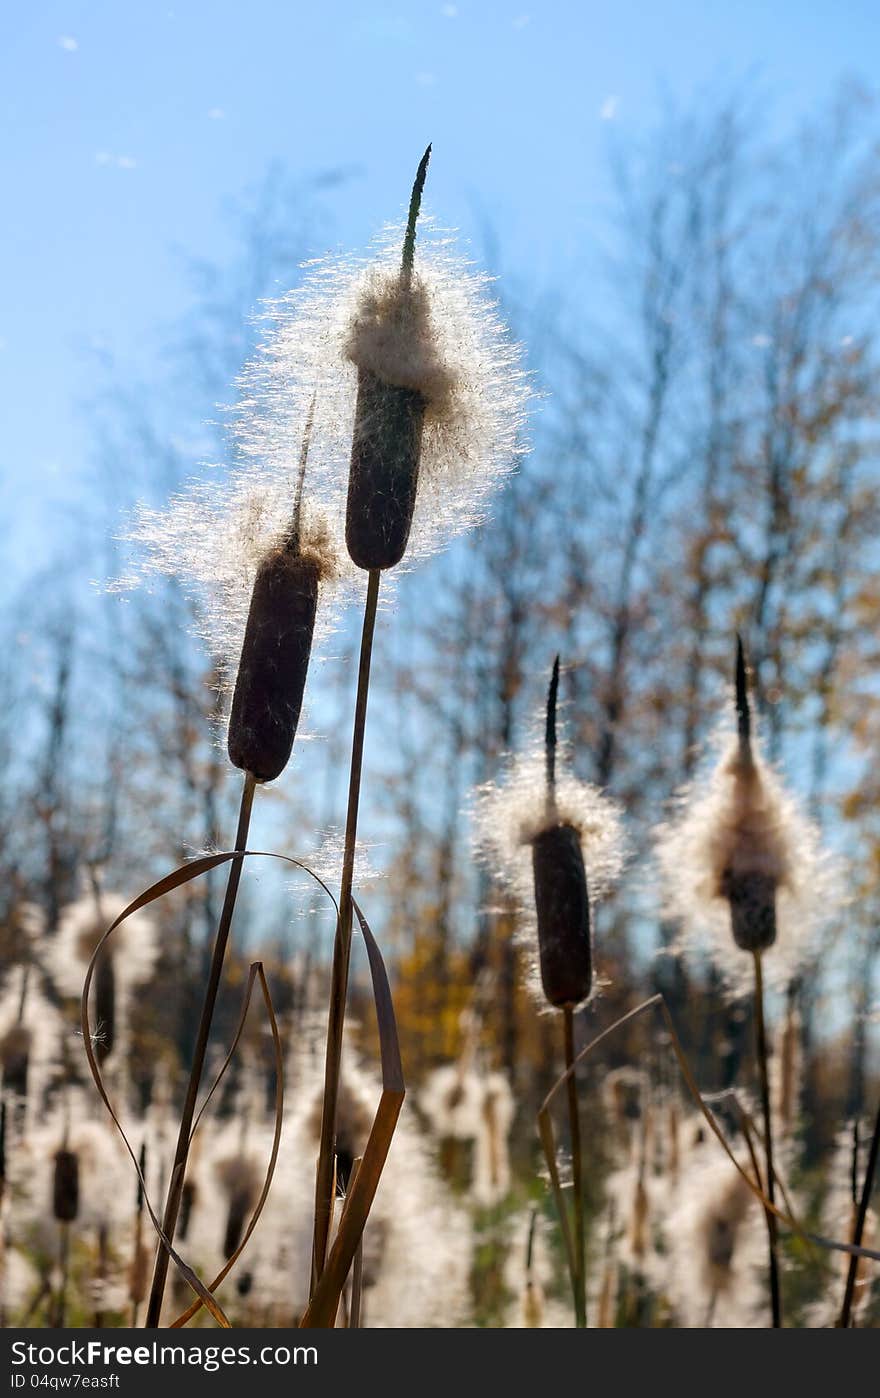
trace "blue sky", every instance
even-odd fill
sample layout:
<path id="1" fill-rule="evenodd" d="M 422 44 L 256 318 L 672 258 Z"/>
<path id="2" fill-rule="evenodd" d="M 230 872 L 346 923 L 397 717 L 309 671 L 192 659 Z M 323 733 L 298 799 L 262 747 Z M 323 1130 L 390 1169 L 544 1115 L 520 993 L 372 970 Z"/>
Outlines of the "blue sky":
<path id="1" fill-rule="evenodd" d="M 343 0 L 308 5 L 277 0 L 62 0 L 7 0 L 0 23 L 0 71 L 3 295 L 0 299 L 0 379 L 4 428 L 0 451 L 0 538 L 20 567 L 31 561 L 35 527 L 83 489 L 90 427 L 82 406 L 94 387 L 95 363 L 105 351 L 147 374 L 164 326 L 181 315 L 189 299 L 182 252 L 222 259 L 230 236 L 223 203 L 256 182 L 273 159 L 304 175 L 343 165 L 353 173 L 330 201 L 335 238 L 356 247 L 401 209 L 415 162 L 428 139 L 434 143 L 429 206 L 445 221 L 478 238 L 481 207 L 502 231 L 504 262 L 525 285 L 547 285 L 596 238 L 606 196 L 604 152 L 610 132 L 648 129 L 663 92 L 678 100 L 752 74 L 767 98 L 767 120 L 784 126 L 823 101 L 843 74 L 871 80 L 871 63 L 880 49 L 880 6 L 874 1 L 742 0 L 736 5 L 708 0 L 541 0 L 463 0 L 457 4 L 420 0 L 374 5 Z"/>

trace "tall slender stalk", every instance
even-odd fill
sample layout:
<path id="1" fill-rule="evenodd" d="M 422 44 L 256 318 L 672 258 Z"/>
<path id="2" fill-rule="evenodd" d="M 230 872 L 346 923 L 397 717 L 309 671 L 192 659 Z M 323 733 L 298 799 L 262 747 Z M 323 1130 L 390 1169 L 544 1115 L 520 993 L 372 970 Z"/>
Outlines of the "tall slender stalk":
<path id="1" fill-rule="evenodd" d="M 362 631 L 354 721 L 338 921 L 333 954 L 321 1126 L 317 1169 L 314 1236 L 312 1264 L 312 1292 L 322 1272 L 326 1256 L 332 1210 L 336 1121 L 352 930 L 352 891 L 366 719 L 373 641 L 381 575 L 377 568 L 369 572 Z"/>
<path id="2" fill-rule="evenodd" d="M 231 861 L 223 907 L 219 921 L 196 1041 L 163 1217 L 163 1230 L 169 1242 L 173 1242 L 182 1198 L 191 1139 L 192 1127 L 212 1023 L 244 860 L 238 858 Z M 144 1328 L 158 1328 L 160 1319 L 170 1256 L 161 1242 L 157 1252 Z M 234 849 L 238 854 L 246 847 L 256 780 L 250 773 L 245 773 Z"/>
<path id="3" fill-rule="evenodd" d="M 873 1132 L 861 1195 L 859 1200 L 855 1224 L 851 1241 L 854 1246 L 861 1247 L 880 1151 L 880 1102 L 879 1104 Z M 849 1260 L 843 1303 L 838 1324 L 840 1328 L 849 1328 L 859 1261 L 858 1255 L 852 1255 Z"/>
<path id="4" fill-rule="evenodd" d="M 760 951 L 754 951 L 755 982 L 754 1007 L 755 1011 L 756 1055 L 760 1082 L 766 1162 L 766 1194 L 770 1204 L 775 1204 L 775 1181 L 773 1157 L 772 1117 L 769 1085 L 768 1058 L 765 1021 L 762 958 Z M 768 1233 L 769 1255 L 769 1272 L 772 1324 L 773 1328 L 782 1328 L 782 1314 L 778 1256 L 778 1232 L 776 1215 L 769 1209 L 765 1209 Z"/>
<path id="5" fill-rule="evenodd" d="M 571 1071 L 567 1081 L 567 1093 L 572 1161 L 574 1219 L 575 1227 L 574 1267 L 572 1281 L 576 1328 L 586 1328 L 585 1235 L 582 1150 L 577 1089 L 575 1072 Z M 568 1005 L 563 1006 L 565 1069 L 573 1069 L 575 1054 L 574 1048 L 573 1007 Z"/>

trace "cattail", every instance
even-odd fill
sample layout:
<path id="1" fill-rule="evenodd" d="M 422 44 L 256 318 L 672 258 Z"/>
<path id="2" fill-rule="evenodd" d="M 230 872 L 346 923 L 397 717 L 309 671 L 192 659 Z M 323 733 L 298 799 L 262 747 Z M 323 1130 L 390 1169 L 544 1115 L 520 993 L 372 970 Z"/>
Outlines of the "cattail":
<path id="1" fill-rule="evenodd" d="M 681 1186 L 676 1206 L 667 1219 L 665 1231 L 668 1254 L 663 1260 L 660 1279 L 682 1325 L 694 1327 L 716 1326 L 743 1327 L 756 1325 L 767 1303 L 758 1268 L 763 1255 L 763 1225 L 761 1211 L 750 1189 L 727 1161 L 698 1152 L 683 1161 Z"/>
<path id="2" fill-rule="evenodd" d="M 513 1119 L 514 1103 L 508 1079 L 502 1073 L 491 1073 L 485 1083 L 480 1113 L 480 1123 L 475 1140 L 473 1194 L 476 1201 L 485 1206 L 492 1206 L 506 1195 L 510 1187 L 510 1168 L 508 1140 Z"/>
<path id="3" fill-rule="evenodd" d="M 592 986 L 592 962 L 590 938 L 590 914 L 586 873 L 579 835 L 574 826 L 559 822 L 538 832 L 532 844 L 532 856 L 541 976 L 544 992 L 549 1003 L 558 1007 L 568 1004 L 576 1004 L 589 998 Z M 559 675 L 559 657 L 554 662 L 547 704 L 545 742 L 547 773 L 546 807 L 548 821 L 556 818 L 555 769 L 557 744 L 556 715 Z"/>
<path id="4" fill-rule="evenodd" d="M 263 783 L 279 776 L 290 758 L 301 710 L 315 624 L 321 573 L 318 560 L 283 546 L 268 553 L 260 563 L 253 589 L 232 703 L 228 734 L 228 751 L 231 762 Z"/>
<path id="5" fill-rule="evenodd" d="M 158 957 L 158 941 L 155 924 L 144 912 L 138 911 L 124 921 L 103 948 L 97 964 L 93 987 L 95 999 L 96 1051 L 99 1058 L 105 1058 L 120 1039 L 135 990 L 150 979 Z M 99 898 L 90 893 L 64 908 L 49 954 L 49 963 L 57 986 L 64 995 L 77 996 L 81 994 L 86 967 L 108 927 L 127 905 L 129 900 L 120 895 L 101 891 Z"/>
<path id="6" fill-rule="evenodd" d="M 657 832 L 656 851 L 662 885 L 663 913 L 680 928 L 673 949 L 698 961 L 707 951 L 733 997 L 748 993 L 753 985 L 753 954 L 766 954 L 765 981 L 780 990 L 793 979 L 811 951 L 814 933 L 833 912 L 838 900 L 838 881 L 833 864 L 821 849 L 817 830 L 800 812 L 762 756 L 753 734 L 744 651 L 738 640 L 736 670 L 737 735 L 721 734 L 721 754 L 706 776 L 677 796 L 678 814 Z"/>
<path id="7" fill-rule="evenodd" d="M 387 355 L 379 360 L 384 374 L 360 362 L 346 512 L 346 543 L 353 562 L 364 570 L 387 569 L 401 562 L 411 531 L 417 493 L 425 412 L 428 401 L 422 389 L 388 378 L 390 360 Z M 431 335 L 425 299 L 413 285 L 413 264 L 416 227 L 431 149 L 429 145 L 420 163 L 413 187 L 399 277 L 387 287 L 383 305 L 377 297 L 364 320 L 370 321 L 369 336 L 399 342 L 394 351 L 402 362 L 412 357 L 406 353 L 408 339 L 416 347 Z"/>
<path id="8" fill-rule="evenodd" d="M 321 551 L 302 543 L 303 491 L 315 406 L 313 398 L 305 428 L 292 524 L 286 540 L 263 555 L 257 568 L 233 694 L 227 739 L 231 763 L 262 782 L 279 776 L 289 760 L 299 720 L 314 635 L 320 587 L 326 564 Z"/>
<path id="9" fill-rule="evenodd" d="M 224 1236 L 222 1245 L 224 1259 L 229 1259 L 240 1244 L 246 1223 L 256 1201 L 258 1190 L 258 1178 L 254 1164 L 250 1159 L 239 1157 L 222 1163 L 217 1167 L 228 1202 Z"/>
<path id="10" fill-rule="evenodd" d="M 554 1008 L 575 1007 L 589 999 L 593 989 L 590 903 L 608 888 L 623 863 L 621 825 L 618 809 L 591 786 L 558 769 L 557 710 L 559 663 L 557 656 L 550 684 L 542 743 L 511 762 L 504 784 L 484 786 L 476 795 L 476 848 L 518 899 L 524 924 L 529 920 L 529 905 L 534 911 L 533 974 L 530 982 L 537 996 Z"/>
<path id="11" fill-rule="evenodd" d="M 112 1051 L 115 1041 L 116 1007 L 116 986 L 112 956 L 105 950 L 99 958 L 94 979 L 95 989 L 95 1013 L 98 1029 L 95 1050 L 99 1062 L 103 1063 Z"/>
<path id="12" fill-rule="evenodd" d="M 15 1024 L 5 1036 L 0 1044 L 0 1064 L 2 1064 L 2 1089 L 22 1098 L 27 1098 L 28 1081 L 31 1041 L 32 1036 L 29 1028 L 23 1024 Z"/>
<path id="13" fill-rule="evenodd" d="M 197 1186 L 192 1180 L 185 1180 L 181 1195 L 181 1201 L 176 1234 L 181 1241 L 185 1241 L 197 1196 Z"/>
<path id="14" fill-rule="evenodd" d="M 54 1159 L 53 1192 L 53 1214 L 57 1221 L 66 1224 L 73 1222 L 78 1216 L 80 1195 L 79 1186 L 79 1158 L 76 1153 L 62 1146 L 56 1153 Z"/>

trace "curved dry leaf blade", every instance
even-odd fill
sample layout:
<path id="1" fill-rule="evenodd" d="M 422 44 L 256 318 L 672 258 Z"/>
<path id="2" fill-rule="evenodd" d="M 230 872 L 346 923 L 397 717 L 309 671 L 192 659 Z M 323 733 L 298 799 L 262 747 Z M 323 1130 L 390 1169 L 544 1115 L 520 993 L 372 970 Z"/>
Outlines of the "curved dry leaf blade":
<path id="1" fill-rule="evenodd" d="M 305 873 L 317 883 L 330 900 L 338 916 L 338 906 L 335 898 L 323 880 L 304 862 L 276 852 L 247 850 L 221 852 L 198 857 L 180 866 L 150 886 L 123 909 L 98 942 L 88 965 L 80 1003 L 80 1024 L 88 1066 L 99 1095 L 113 1122 L 133 1163 L 143 1194 L 144 1203 L 159 1240 L 180 1274 L 221 1328 L 231 1328 L 229 1320 L 211 1293 L 175 1249 L 165 1233 L 147 1192 L 146 1182 L 135 1153 L 109 1097 L 94 1049 L 95 1037 L 90 1018 L 89 1004 L 91 987 L 99 958 L 111 936 L 129 916 L 213 869 L 233 860 L 254 857 L 277 859 Z"/>
<path id="2" fill-rule="evenodd" d="M 378 1025 L 383 1089 L 357 1177 L 349 1192 L 343 1217 L 322 1274 L 301 1322 L 302 1327 L 327 1328 L 333 1325 L 342 1291 L 358 1247 L 378 1186 L 405 1095 L 405 1089 L 396 1019 L 386 970 L 379 948 L 357 903 L 352 900 L 367 952 Z"/>
<path id="3" fill-rule="evenodd" d="M 599 1034 L 577 1054 L 572 1065 L 560 1075 L 546 1096 L 537 1117 L 542 1142 L 549 1160 L 551 1153 L 555 1163 L 556 1153 L 555 1135 L 550 1114 L 550 1106 L 577 1066 L 605 1040 L 626 1024 L 651 1009 L 659 1009 L 670 1036 L 679 1067 L 691 1097 L 730 1161 L 749 1189 L 765 1210 L 772 1212 L 783 1225 L 803 1240 L 829 1250 L 880 1261 L 880 1251 L 833 1240 L 803 1229 L 790 1213 L 773 1204 L 736 1158 L 715 1118 L 703 1098 L 677 1033 L 673 1019 L 662 993 L 658 993 L 626 1013 Z"/>
<path id="4" fill-rule="evenodd" d="M 280 1144 L 283 1119 L 283 1053 L 279 1030 L 269 988 L 262 963 L 251 964 L 241 1019 L 232 1046 L 194 1125 L 193 1134 L 213 1093 L 231 1062 L 245 1025 L 254 983 L 258 979 L 269 1021 L 273 1041 L 275 1076 L 275 1120 L 272 1148 L 262 1189 L 247 1227 L 238 1246 L 212 1281 L 208 1289 L 212 1292 L 223 1282 L 238 1260 L 252 1235 L 266 1203 L 275 1171 Z M 197 1299 L 168 1328 L 181 1328 L 201 1310 L 202 1302 Z"/>

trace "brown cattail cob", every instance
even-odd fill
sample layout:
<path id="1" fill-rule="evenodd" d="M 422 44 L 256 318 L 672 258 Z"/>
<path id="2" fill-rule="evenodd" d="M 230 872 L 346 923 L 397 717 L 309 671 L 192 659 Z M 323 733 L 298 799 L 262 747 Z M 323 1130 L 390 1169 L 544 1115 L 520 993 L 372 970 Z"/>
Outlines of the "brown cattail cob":
<path id="1" fill-rule="evenodd" d="M 302 496 L 314 407 L 313 400 L 305 430 L 292 528 L 286 541 L 266 553 L 257 568 L 233 697 L 227 742 L 231 763 L 262 782 L 273 780 L 284 770 L 291 753 L 299 721 L 314 632 L 322 565 L 318 551 L 303 546 L 301 531 Z"/>
<path id="2" fill-rule="evenodd" d="M 732 933 L 737 946 L 746 951 L 758 952 L 768 949 L 776 941 L 776 877 L 759 869 L 739 869 L 730 866 L 721 873 L 719 891 L 730 905 Z M 751 719 L 744 648 L 738 635 L 736 663 L 736 703 L 738 719 L 740 758 L 745 768 L 747 781 L 753 761 L 751 750 Z"/>
<path id="3" fill-rule="evenodd" d="M 63 1147 L 56 1152 L 54 1163 L 53 1194 L 53 1212 L 55 1219 L 62 1223 L 71 1223 L 77 1218 L 79 1207 L 79 1160 L 77 1154 Z"/>
<path id="4" fill-rule="evenodd" d="M 404 555 L 411 530 L 417 492 L 423 427 L 427 400 L 418 389 L 390 383 L 364 367 L 359 369 L 346 514 L 346 546 L 355 565 L 367 570 L 382 570 L 395 566 Z M 411 197 L 400 277 L 401 295 L 408 295 L 413 265 L 416 226 L 431 150 L 429 146 L 420 162 Z"/>
<path id="5" fill-rule="evenodd" d="M 228 734 L 228 753 L 233 764 L 263 782 L 277 778 L 289 760 L 299 720 L 312 643 L 317 607 L 320 567 L 317 559 L 302 556 L 296 548 L 284 545 L 267 553 L 259 565 L 252 595 L 233 698 Z"/>
<path id="6" fill-rule="evenodd" d="M 98 1030 L 98 1034 L 95 1044 L 95 1052 L 99 1062 L 103 1063 L 113 1050 L 115 1039 L 115 1025 L 116 991 L 115 976 L 112 956 L 105 951 L 99 958 L 95 974 L 95 1011 Z"/>
<path id="7" fill-rule="evenodd" d="M 13 1026 L 0 1045 L 0 1065 L 2 1065 L 2 1089 L 22 1098 L 26 1098 L 30 1057 L 31 1031 L 23 1024 L 19 1023 Z"/>
<path id="8" fill-rule="evenodd" d="M 559 823 L 540 831 L 532 842 L 532 861 L 542 986 L 547 999 L 554 1006 L 575 1005 L 588 998 L 592 987 L 592 963 L 589 902 L 586 872 L 579 833 L 570 825 Z M 547 759 L 547 804 L 550 815 L 555 808 L 556 709 L 559 674 L 558 656 L 554 664 L 548 699 L 545 744 Z"/>
<path id="9" fill-rule="evenodd" d="M 248 1217 L 251 1212 L 257 1196 L 257 1182 L 252 1163 L 244 1157 L 237 1157 L 223 1162 L 220 1172 L 228 1202 L 223 1248 L 224 1258 L 228 1260 L 240 1245 Z"/>

